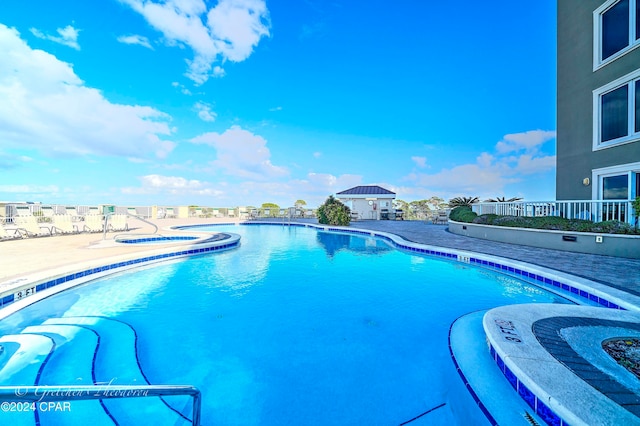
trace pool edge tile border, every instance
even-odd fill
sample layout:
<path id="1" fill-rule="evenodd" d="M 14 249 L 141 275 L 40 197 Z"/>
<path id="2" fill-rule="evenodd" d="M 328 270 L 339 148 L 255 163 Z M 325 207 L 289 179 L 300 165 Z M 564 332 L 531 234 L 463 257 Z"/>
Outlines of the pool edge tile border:
<path id="1" fill-rule="evenodd" d="M 0 320 L 14 312 L 53 294 L 102 277 L 136 268 L 142 266 L 148 266 L 165 261 L 234 249 L 240 247 L 240 235 L 229 233 L 229 238 L 210 241 L 204 240 L 200 242 L 186 245 L 176 245 L 117 256 L 86 262 L 76 265 L 62 268 L 57 274 L 47 275 L 40 273 L 33 276 L 26 276 L 0 283 L 0 288 L 7 287 L 0 292 Z"/>

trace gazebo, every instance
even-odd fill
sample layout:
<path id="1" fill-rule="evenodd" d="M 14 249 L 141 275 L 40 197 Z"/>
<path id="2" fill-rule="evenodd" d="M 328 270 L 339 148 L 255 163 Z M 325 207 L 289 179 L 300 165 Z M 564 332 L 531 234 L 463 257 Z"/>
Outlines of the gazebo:
<path id="1" fill-rule="evenodd" d="M 393 201 L 396 197 L 395 193 L 376 185 L 370 185 L 366 186 L 357 186 L 337 193 L 335 197 L 350 208 L 354 219 L 368 219 L 372 220 L 389 219 L 389 214 L 393 212 Z"/>

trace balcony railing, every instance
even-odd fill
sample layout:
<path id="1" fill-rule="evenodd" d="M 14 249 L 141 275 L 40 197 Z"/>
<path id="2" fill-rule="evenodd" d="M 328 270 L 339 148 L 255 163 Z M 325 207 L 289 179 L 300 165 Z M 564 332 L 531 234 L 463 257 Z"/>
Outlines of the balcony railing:
<path id="1" fill-rule="evenodd" d="M 571 219 L 583 219 L 598 222 L 616 220 L 633 224 L 635 217 L 630 200 L 569 200 L 565 201 L 541 201 L 527 202 L 523 201 L 513 202 L 485 202 L 473 204 L 472 210 L 479 215 L 486 214 L 533 217 L 548 216 L 556 216 Z"/>

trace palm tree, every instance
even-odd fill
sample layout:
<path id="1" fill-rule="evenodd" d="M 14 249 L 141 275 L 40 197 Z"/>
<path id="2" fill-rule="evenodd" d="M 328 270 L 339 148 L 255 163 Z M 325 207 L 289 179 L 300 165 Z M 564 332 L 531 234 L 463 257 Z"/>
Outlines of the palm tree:
<path id="1" fill-rule="evenodd" d="M 472 204 L 476 203 L 480 200 L 479 199 L 478 197 L 457 197 L 450 200 L 449 201 L 449 207 L 453 208 L 463 206 L 471 208 Z"/>
<path id="2" fill-rule="evenodd" d="M 507 200 L 506 197 L 497 197 L 494 199 L 489 199 L 485 201 L 488 202 L 513 202 L 522 200 L 524 198 L 518 197 L 514 197 Z"/>

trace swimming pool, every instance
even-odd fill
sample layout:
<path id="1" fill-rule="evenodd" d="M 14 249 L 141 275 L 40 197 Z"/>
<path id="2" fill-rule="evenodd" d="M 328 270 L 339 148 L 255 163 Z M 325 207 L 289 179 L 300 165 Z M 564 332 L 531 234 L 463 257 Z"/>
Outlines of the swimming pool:
<path id="1" fill-rule="evenodd" d="M 203 390 L 203 424 L 400 424 L 430 410 L 434 410 L 411 424 L 483 424 L 484 419 L 456 373 L 447 348 L 447 336 L 451 322 L 464 313 L 515 303 L 567 303 L 561 298 L 506 275 L 460 263 L 395 250 L 384 241 L 362 235 L 346 235 L 300 227 L 254 226 L 212 226 L 210 231 L 240 233 L 243 246 L 238 250 L 196 257 L 113 276 L 57 294 L 13 314 L 0 323 L 0 331 L 8 348 L 12 336 L 29 335 L 33 351 L 47 352 L 47 338 L 58 344 L 52 356 L 33 357 L 41 365 L 38 384 L 90 384 L 94 381 L 125 383 L 192 384 Z M 155 424 L 173 424 L 181 418 L 175 411 L 189 413 L 180 399 L 169 408 L 158 401 L 154 404 L 109 401 L 105 408 L 123 424 L 129 424 L 133 411 L 146 418 L 161 413 Z M 19 369 L 10 374 L 0 369 L 0 384 L 22 384 L 34 374 Z M 109 424 L 109 416 L 93 417 L 92 424 Z M 0 366 L 10 357 L 11 349 L 0 357 Z M 63 418 L 79 415 L 81 408 Z M 138 407 L 151 405 L 147 413 Z"/>

